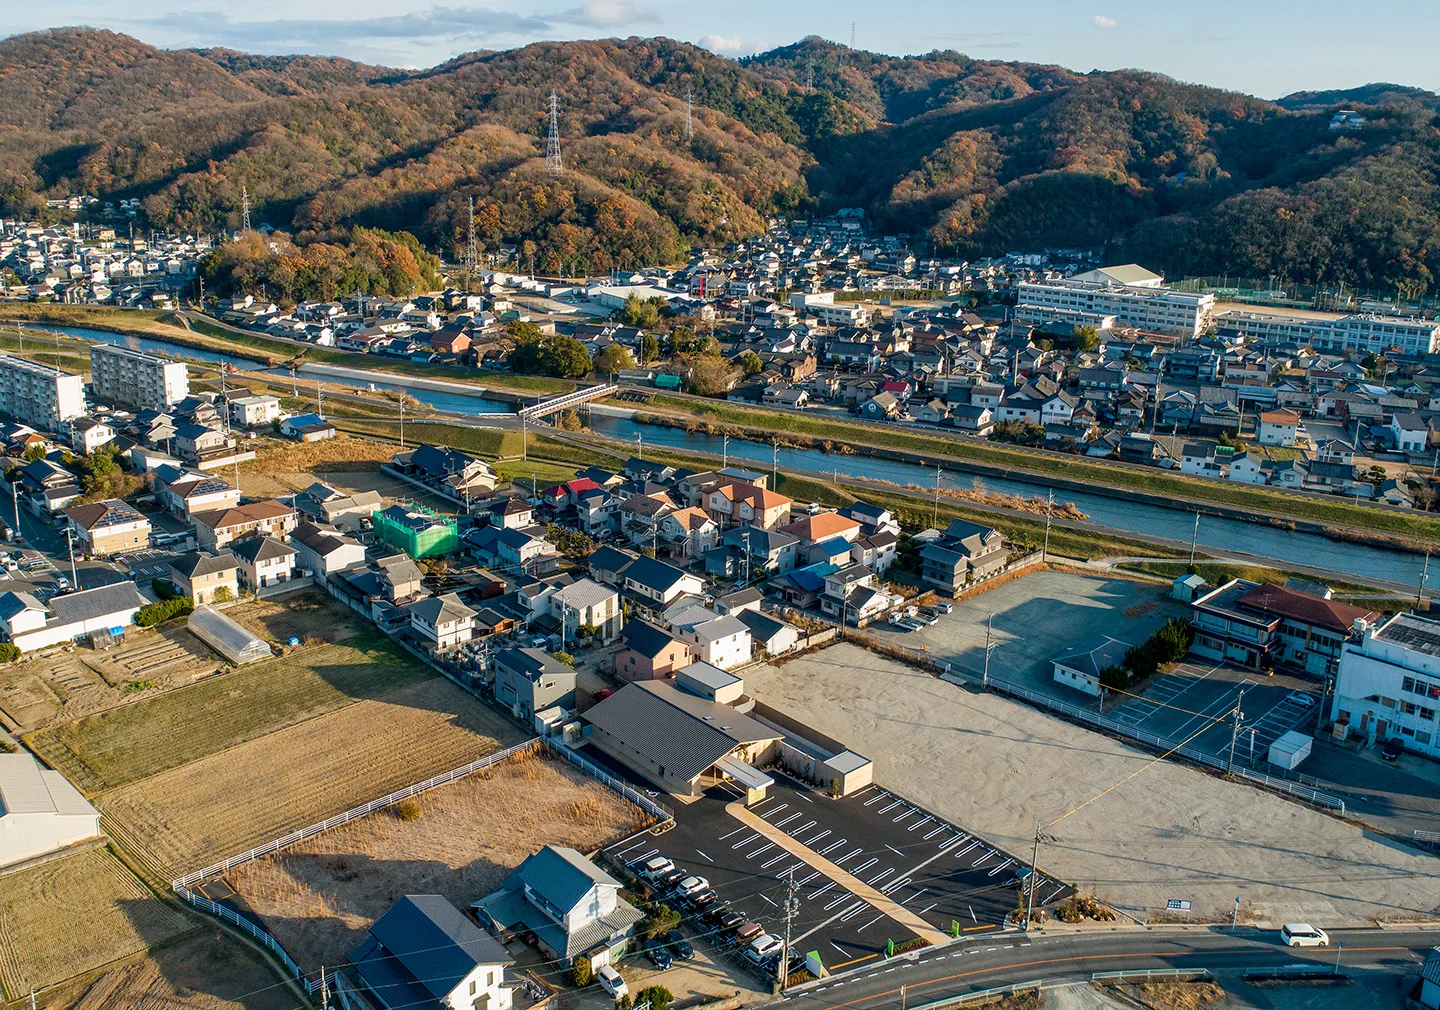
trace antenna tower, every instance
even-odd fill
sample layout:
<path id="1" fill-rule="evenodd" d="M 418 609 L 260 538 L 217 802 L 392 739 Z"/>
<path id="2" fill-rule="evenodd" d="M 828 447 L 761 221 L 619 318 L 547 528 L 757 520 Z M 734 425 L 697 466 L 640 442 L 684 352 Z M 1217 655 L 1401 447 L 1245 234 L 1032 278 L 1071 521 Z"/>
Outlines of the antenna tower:
<path id="1" fill-rule="evenodd" d="M 552 89 L 549 99 L 549 130 L 546 157 L 546 172 L 559 177 L 563 172 L 563 168 L 558 121 L 558 97 Z"/>
<path id="2" fill-rule="evenodd" d="M 251 231 L 251 223 L 250 204 L 248 196 L 248 188 L 242 184 L 242 231 Z"/>
<path id="3" fill-rule="evenodd" d="M 474 199 L 472 195 L 468 201 L 466 264 L 466 269 L 472 280 L 478 268 L 478 247 L 475 229 L 474 210 Z"/>
<path id="4" fill-rule="evenodd" d="M 850 48 L 854 51 L 856 44 L 856 23 L 852 20 L 851 29 Z"/>
<path id="5" fill-rule="evenodd" d="M 687 140 L 693 139 L 694 135 L 693 118 L 693 92 L 687 88 L 686 103 L 685 136 Z"/>

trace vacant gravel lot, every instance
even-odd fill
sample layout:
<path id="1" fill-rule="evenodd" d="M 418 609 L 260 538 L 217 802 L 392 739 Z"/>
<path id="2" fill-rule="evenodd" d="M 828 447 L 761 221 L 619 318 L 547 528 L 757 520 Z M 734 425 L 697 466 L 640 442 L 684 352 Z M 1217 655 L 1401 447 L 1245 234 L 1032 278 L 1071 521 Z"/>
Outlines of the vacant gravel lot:
<path id="1" fill-rule="evenodd" d="M 1044 869 L 1144 919 L 1160 916 L 1169 898 L 1190 899 L 1195 918 L 1228 921 L 1237 894 L 1242 901 L 1242 918 L 1272 925 L 1303 918 L 1329 927 L 1440 914 L 1440 862 L 1368 836 L 1359 828 L 1266 793 L 1166 762 L 1004 698 L 969 691 L 850 645 L 838 645 L 778 667 L 765 666 L 746 671 L 747 692 L 875 760 L 876 781 L 1015 852 L 1029 850 L 1037 820 L 1050 826 L 1039 858 Z"/>

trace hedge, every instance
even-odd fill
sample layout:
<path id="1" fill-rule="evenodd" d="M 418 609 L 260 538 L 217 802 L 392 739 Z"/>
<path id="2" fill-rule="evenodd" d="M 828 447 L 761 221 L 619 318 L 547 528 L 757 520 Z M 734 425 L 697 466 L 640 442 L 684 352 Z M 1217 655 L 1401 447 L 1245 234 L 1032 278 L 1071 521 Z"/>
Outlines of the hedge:
<path id="1" fill-rule="evenodd" d="M 136 616 L 136 624 L 142 627 L 150 627 L 189 613 L 193 610 L 194 604 L 190 597 L 177 596 L 141 607 Z"/>

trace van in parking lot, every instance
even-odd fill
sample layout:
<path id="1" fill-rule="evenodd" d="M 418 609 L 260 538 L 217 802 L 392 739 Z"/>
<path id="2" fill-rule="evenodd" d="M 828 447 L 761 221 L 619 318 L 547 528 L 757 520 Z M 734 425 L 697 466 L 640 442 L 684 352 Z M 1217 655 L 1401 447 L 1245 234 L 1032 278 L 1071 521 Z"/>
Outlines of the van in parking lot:
<path id="1" fill-rule="evenodd" d="M 615 968 L 609 965 L 603 965 L 595 970 L 595 977 L 604 990 L 617 1000 L 621 997 L 628 995 L 628 986 Z"/>
<path id="2" fill-rule="evenodd" d="M 1282 940 L 1290 947 L 1329 946 L 1329 936 L 1322 930 L 1305 923 L 1283 924 L 1281 931 Z"/>
<path id="3" fill-rule="evenodd" d="M 772 958 L 779 954 L 783 947 L 783 943 L 776 937 L 767 933 L 763 933 L 750 942 L 744 953 L 747 959 L 757 965 L 764 965 Z"/>

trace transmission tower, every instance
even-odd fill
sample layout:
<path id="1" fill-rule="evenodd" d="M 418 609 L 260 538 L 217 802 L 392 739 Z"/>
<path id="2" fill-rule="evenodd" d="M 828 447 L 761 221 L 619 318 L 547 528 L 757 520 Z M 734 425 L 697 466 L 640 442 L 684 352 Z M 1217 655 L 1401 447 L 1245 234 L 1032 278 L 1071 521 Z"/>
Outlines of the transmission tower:
<path id="1" fill-rule="evenodd" d="M 242 230 L 247 232 L 251 230 L 251 223 L 250 204 L 248 196 L 248 188 L 242 184 Z"/>
<path id="2" fill-rule="evenodd" d="M 475 228 L 474 209 L 474 199 L 472 195 L 468 200 L 467 219 L 467 243 L 465 264 L 467 272 L 472 282 L 478 268 L 478 247 Z"/>
<path id="3" fill-rule="evenodd" d="M 850 47 L 853 51 L 856 46 L 856 23 L 852 20 L 851 29 Z"/>
<path id="4" fill-rule="evenodd" d="M 563 168 L 558 121 L 558 96 L 552 91 L 549 97 L 549 130 L 546 157 L 546 171 L 553 175 L 558 176 L 563 173 Z"/>
<path id="5" fill-rule="evenodd" d="M 693 93 L 687 88 L 686 103 L 685 136 L 687 140 L 693 139 L 694 135 L 693 118 Z"/>

